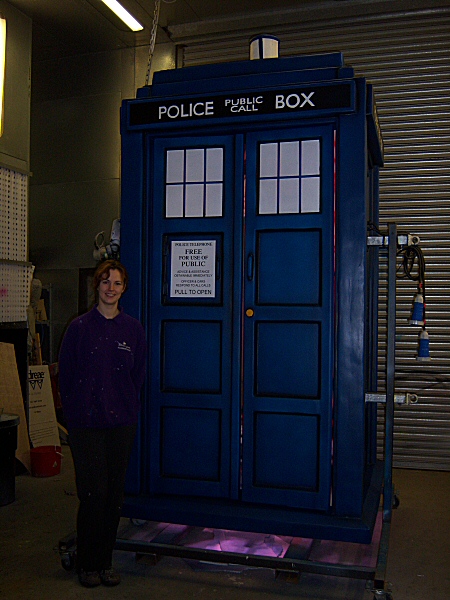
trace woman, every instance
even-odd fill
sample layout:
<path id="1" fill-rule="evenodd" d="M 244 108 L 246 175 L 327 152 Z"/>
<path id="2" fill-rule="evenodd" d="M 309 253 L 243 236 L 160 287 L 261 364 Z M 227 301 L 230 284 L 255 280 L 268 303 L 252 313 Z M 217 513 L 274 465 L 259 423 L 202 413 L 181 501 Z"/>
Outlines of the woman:
<path id="1" fill-rule="evenodd" d="M 146 345 L 143 327 L 140 322 L 123 312 L 118 302 L 127 288 L 128 276 L 125 268 L 119 261 L 107 260 L 99 265 L 94 275 L 93 286 L 99 301 L 90 311 L 71 322 L 63 339 L 59 360 L 59 379 L 61 399 L 69 433 L 69 441 L 74 461 L 79 508 L 77 518 L 77 565 L 79 581 L 84 587 L 94 587 L 101 584 L 112 586 L 120 583 L 120 576 L 112 566 L 112 557 L 123 500 L 126 471 L 133 444 L 140 407 L 139 393 L 145 377 Z"/>

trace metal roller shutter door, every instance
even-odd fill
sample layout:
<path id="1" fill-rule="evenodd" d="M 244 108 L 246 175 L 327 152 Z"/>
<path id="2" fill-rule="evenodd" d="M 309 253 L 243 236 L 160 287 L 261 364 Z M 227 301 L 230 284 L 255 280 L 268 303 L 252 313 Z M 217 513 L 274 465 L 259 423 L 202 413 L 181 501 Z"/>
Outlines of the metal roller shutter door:
<path id="1" fill-rule="evenodd" d="M 401 233 L 419 234 L 426 262 L 427 326 L 430 337 L 431 362 L 419 364 L 415 359 L 419 328 L 407 325 L 415 287 L 415 282 L 399 280 L 397 304 L 396 391 L 419 394 L 419 404 L 396 407 L 394 433 L 394 466 L 401 467 L 450 470 L 450 305 L 449 301 L 450 263 L 450 64 L 448 57 L 450 42 L 450 6 L 403 12 L 359 16 L 276 25 L 276 15 L 264 28 L 280 38 L 280 56 L 343 51 L 345 62 L 374 84 L 385 147 L 385 167 L 380 172 L 380 212 L 381 224 L 395 220 Z M 194 36 L 182 38 L 173 30 L 173 39 L 184 46 L 184 66 L 247 59 L 249 37 L 260 32 L 249 28 L 237 32 L 209 32 L 201 35 L 201 24 Z M 380 345 L 379 388 L 384 390 L 385 304 L 385 267 L 382 260 L 382 273 L 380 291 Z M 384 413 L 380 408 L 380 430 Z"/>

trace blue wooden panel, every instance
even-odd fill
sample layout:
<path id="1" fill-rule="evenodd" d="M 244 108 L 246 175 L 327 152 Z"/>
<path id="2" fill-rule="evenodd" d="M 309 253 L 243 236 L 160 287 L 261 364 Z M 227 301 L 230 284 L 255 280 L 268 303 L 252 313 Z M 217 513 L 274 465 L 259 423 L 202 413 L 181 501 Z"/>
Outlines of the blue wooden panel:
<path id="1" fill-rule="evenodd" d="M 264 322 L 256 324 L 255 340 L 256 344 L 255 363 L 256 396 L 272 396 L 282 398 L 320 398 L 321 369 L 320 342 L 321 338 L 320 323 L 304 323 L 292 322 Z"/>
<path id="2" fill-rule="evenodd" d="M 334 247 L 333 234 L 334 212 L 334 127 L 330 125 L 275 130 L 248 134 L 246 147 L 247 165 L 246 229 L 245 245 L 247 254 L 244 305 L 246 317 L 244 321 L 244 388 L 243 477 L 242 497 L 245 501 L 326 510 L 330 508 L 332 451 L 334 316 Z M 303 149 L 314 147 L 313 160 L 303 163 Z M 309 188 L 314 191 L 304 199 L 303 192 Z"/>
<path id="3" fill-rule="evenodd" d="M 319 482 L 319 438 L 320 434 L 319 419 L 317 415 L 313 415 L 268 413 L 256 412 L 254 426 L 255 462 L 253 480 L 253 486 L 258 487 L 298 490 L 318 492 Z M 302 444 L 298 443 L 301 438 Z"/>
<path id="4" fill-rule="evenodd" d="M 121 238 L 121 259 L 128 271 L 130 283 L 130 288 L 120 301 L 126 312 L 142 321 L 148 335 L 148 325 L 143 306 L 143 296 L 140 291 L 144 285 L 143 272 L 143 264 L 146 258 L 142 250 L 144 233 L 143 226 L 144 201 L 142 194 L 144 176 L 142 170 L 142 166 L 144 162 L 144 151 L 140 141 L 136 142 L 136 135 L 127 135 L 124 131 L 122 137 L 122 168 L 131 178 L 126 177 L 122 187 Z M 142 429 L 139 425 L 127 473 L 126 486 L 127 492 L 136 494 L 142 491 Z M 146 393 L 147 385 L 145 384 L 141 394 L 143 398 Z M 144 403 L 141 420 L 146 408 Z"/>
<path id="5" fill-rule="evenodd" d="M 257 243 L 257 270 L 256 274 L 257 286 L 257 303 L 263 305 L 319 305 L 321 298 L 321 230 L 301 230 L 295 229 L 288 231 L 269 231 L 259 232 Z"/>
<path id="6" fill-rule="evenodd" d="M 156 138 L 149 143 L 152 169 L 148 181 L 148 197 L 153 200 L 148 215 L 151 273 L 151 281 L 147 291 L 149 298 L 149 317 L 151 321 L 151 387 L 147 426 L 150 433 L 147 449 L 150 492 L 228 498 L 237 496 L 239 461 L 239 403 L 235 403 L 240 385 L 236 364 L 239 360 L 233 349 L 240 325 L 239 316 L 234 317 L 234 296 L 238 291 L 234 282 L 233 262 L 239 259 L 239 236 L 234 235 L 235 227 L 239 227 L 240 214 L 236 214 L 234 177 L 243 167 L 236 164 L 234 136 L 201 135 L 197 132 L 194 136 Z M 218 215 L 210 216 L 199 208 L 196 217 L 190 214 L 186 203 L 189 185 L 206 199 L 204 182 L 217 177 L 218 168 L 212 174 L 198 169 L 188 173 L 188 151 L 206 150 L 220 148 L 225 165 L 223 172 L 223 203 Z M 193 244 L 205 241 L 215 241 L 214 294 L 210 296 L 193 295 L 187 282 L 197 276 L 200 265 L 187 266 L 177 263 L 183 271 L 178 271 L 179 277 L 175 278 L 174 243 Z M 180 202 L 178 216 L 167 215 L 167 188 L 177 184 L 184 204 Z M 170 172 L 168 152 L 175 152 L 184 164 L 176 173 Z M 170 295 L 174 284 L 179 282 L 187 295 Z"/>
<path id="7" fill-rule="evenodd" d="M 162 447 L 161 458 L 161 474 L 162 478 L 188 479 L 200 481 L 220 481 L 221 449 L 221 412 L 216 410 L 170 407 L 165 407 L 162 411 L 161 443 Z"/>
<path id="8" fill-rule="evenodd" d="M 161 383 L 163 392 L 179 392 L 214 393 L 219 394 L 221 390 L 221 363 L 222 329 L 220 322 L 194 321 L 166 321 L 162 323 L 161 343 L 162 347 L 161 360 Z"/>
<path id="9" fill-rule="evenodd" d="M 337 293 L 339 300 L 336 342 L 337 354 L 337 380 L 336 391 L 337 399 L 335 437 L 336 466 L 335 471 L 335 504 L 338 514 L 356 515 L 360 513 L 364 497 L 363 481 L 365 465 L 365 447 L 366 424 L 364 394 L 367 389 L 366 377 L 367 373 L 365 339 L 367 332 L 366 312 L 367 276 L 366 268 L 367 254 L 367 216 L 365 203 L 360 200 L 368 194 L 366 188 L 369 178 L 355 177 L 355 173 L 362 174 L 367 167 L 368 162 L 367 143 L 365 128 L 365 113 L 342 116 L 338 148 L 340 159 L 339 197 L 340 201 L 337 217 L 337 227 L 343 243 L 339 244 L 336 257 L 339 276 L 337 283 Z M 362 105 L 365 106 L 365 81 L 359 80 L 358 85 Z"/>
<path id="10" fill-rule="evenodd" d="M 235 77 L 241 75 L 248 76 L 253 73 L 262 73 L 266 78 L 281 73 L 286 77 L 294 72 L 298 75 L 302 70 L 311 76 L 317 68 L 320 73 L 323 68 L 331 67 L 340 68 L 344 66 L 343 53 L 337 52 L 325 54 L 280 58 L 275 61 L 259 60 L 231 62 L 220 64 L 219 68 L 214 64 L 184 68 L 182 73 L 178 70 L 163 70 L 154 74 L 153 89 L 154 94 L 158 94 L 161 86 L 166 83 L 193 82 L 209 82 L 210 86 L 216 88 L 216 78 L 221 77 Z M 227 86 L 230 87 L 230 81 Z"/>

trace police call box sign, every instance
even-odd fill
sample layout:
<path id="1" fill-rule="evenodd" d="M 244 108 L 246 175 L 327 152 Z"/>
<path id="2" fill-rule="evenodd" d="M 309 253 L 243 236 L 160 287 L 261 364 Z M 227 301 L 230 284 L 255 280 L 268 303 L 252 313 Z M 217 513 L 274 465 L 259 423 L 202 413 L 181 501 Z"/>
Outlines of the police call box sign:
<path id="1" fill-rule="evenodd" d="M 129 126 L 139 126 L 163 123 L 215 118 L 238 117 L 287 113 L 298 113 L 317 110 L 352 110 L 354 101 L 353 81 L 339 84 L 319 85 L 314 87 L 306 86 L 300 88 L 265 91 L 247 94 L 237 94 L 221 95 L 204 98 L 200 97 L 177 99 L 138 101 L 129 104 Z"/>
<path id="2" fill-rule="evenodd" d="M 203 297 L 210 298 L 215 298 L 215 274 L 216 252 L 216 240 L 204 240 L 190 241 L 171 241 L 171 268 L 170 297 L 177 298 L 199 298 Z"/>

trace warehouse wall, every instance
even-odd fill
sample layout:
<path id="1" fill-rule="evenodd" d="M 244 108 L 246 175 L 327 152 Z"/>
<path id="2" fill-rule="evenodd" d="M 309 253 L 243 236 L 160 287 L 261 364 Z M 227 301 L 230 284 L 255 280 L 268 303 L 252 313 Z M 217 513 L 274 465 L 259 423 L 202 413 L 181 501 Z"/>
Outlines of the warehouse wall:
<path id="1" fill-rule="evenodd" d="M 32 274 L 32 267 L 27 262 L 27 224 L 28 184 L 30 148 L 30 82 L 32 25 L 31 20 L 6 2 L 0 1 L 0 12 L 5 19 L 7 36 L 6 50 L 3 133 L 0 139 L 0 342 L 14 343 L 20 380 L 24 397 L 26 392 L 27 362 L 27 349 L 26 308 L 29 302 L 28 287 Z"/>
<path id="2" fill-rule="evenodd" d="M 53 359 L 56 359 L 61 337 L 69 321 L 77 314 L 80 271 L 95 267 L 96 263 L 93 257 L 94 239 L 97 233 L 104 231 L 108 242 L 113 220 L 120 216 L 120 108 L 122 99 L 135 97 L 136 88 L 144 86 L 147 67 L 148 46 L 100 53 L 33 61 L 31 109 L 31 160 L 33 175 L 30 184 L 30 260 L 36 265 L 36 275 L 44 285 L 51 285 L 52 295 Z M 174 46 L 165 44 L 156 49 L 151 70 L 173 67 Z"/>
<path id="3" fill-rule="evenodd" d="M 416 331 L 405 326 L 415 285 L 399 281 L 397 360 L 397 389 L 419 392 L 420 404 L 397 409 L 394 450 L 396 466 L 450 469 L 450 421 L 449 386 L 450 364 L 450 311 L 447 299 L 450 276 L 449 197 L 450 148 L 449 91 L 450 1 L 439 0 L 380 1 L 332 4 L 333 9 L 325 13 L 299 5 L 299 10 L 252 15 L 242 19 L 216 21 L 169 28 L 174 42 L 184 49 L 185 65 L 191 65 L 248 59 L 248 40 L 255 33 L 267 32 L 281 38 L 280 56 L 342 51 L 347 62 L 374 83 L 386 149 L 386 165 L 381 174 L 381 222 L 395 220 L 402 230 L 420 235 L 427 261 L 428 327 L 431 337 L 431 363 L 423 366 L 415 362 Z M 65 59 L 54 58 L 33 66 L 31 162 L 34 174 L 30 192 L 30 256 L 43 283 L 54 283 L 54 309 L 56 345 L 67 322 L 77 311 L 79 269 L 94 266 L 92 255 L 94 235 L 103 229 L 108 236 L 112 221 L 120 212 L 120 161 L 119 106 L 123 97 L 134 97 L 135 89 L 144 83 L 146 51 L 138 48 Z M 155 70 L 173 64 L 173 45 L 169 49 L 156 47 Z M 384 317 L 381 313 L 380 349 L 383 353 Z M 380 388 L 383 389 L 384 365 L 380 360 Z"/>
<path id="4" fill-rule="evenodd" d="M 0 164 L 4 167 L 28 174 L 30 167 L 29 163 L 30 155 L 30 83 L 31 61 L 32 24 L 30 19 L 6 2 L 0 1 L 0 12 L 7 20 L 7 38 L 4 99 L 4 127 L 3 134 L 0 138 Z"/>

